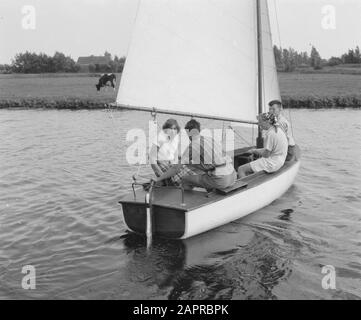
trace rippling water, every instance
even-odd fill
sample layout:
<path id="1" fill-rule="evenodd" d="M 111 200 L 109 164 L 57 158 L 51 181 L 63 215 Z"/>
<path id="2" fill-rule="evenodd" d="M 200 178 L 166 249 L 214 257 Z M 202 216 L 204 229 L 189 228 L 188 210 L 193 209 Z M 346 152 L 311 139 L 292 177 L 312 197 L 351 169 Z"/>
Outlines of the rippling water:
<path id="1" fill-rule="evenodd" d="M 133 127 L 145 128 L 150 116 L 146 114 L 130 112 L 82 111 L 0 110 L 0 299 L 40 298 L 123 299 L 361 299 L 361 293 L 361 140 L 361 112 L 348 110 L 318 111 L 297 110 L 292 112 L 295 135 L 303 151 L 302 168 L 294 186 L 282 197 L 269 206 L 245 218 L 186 241 L 172 241 L 156 240 L 150 252 L 145 250 L 145 240 L 126 231 L 122 220 L 121 209 L 117 203 L 122 194 L 128 192 L 132 175 L 136 168 L 128 166 L 125 160 L 126 132 Z M 36 267 L 36 290 L 22 290 L 22 268 L 25 264 Z M 321 283 L 324 276 L 321 271 L 326 264 L 336 268 L 336 290 L 323 290 Z"/>

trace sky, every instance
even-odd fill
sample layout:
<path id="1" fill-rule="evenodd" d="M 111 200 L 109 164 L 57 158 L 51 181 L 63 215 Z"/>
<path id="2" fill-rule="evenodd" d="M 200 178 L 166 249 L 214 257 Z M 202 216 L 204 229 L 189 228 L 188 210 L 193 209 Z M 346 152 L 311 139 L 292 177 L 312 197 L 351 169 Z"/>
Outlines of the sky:
<path id="1" fill-rule="evenodd" d="M 15 54 L 26 51 L 41 52 L 51 55 L 56 51 L 62 52 L 76 60 L 79 56 L 98 55 L 103 55 L 105 51 L 122 56 L 127 54 L 128 47 L 136 14 L 138 0 L 0 0 L 0 63 L 10 63 Z M 361 0 L 268 0 L 274 44 L 284 47 L 291 47 L 299 51 L 310 51 L 312 45 L 316 47 L 324 59 L 333 56 L 339 56 L 349 49 L 361 44 Z M 34 8 L 35 20 L 28 20 L 28 16 L 32 17 L 32 9 L 25 6 Z"/>

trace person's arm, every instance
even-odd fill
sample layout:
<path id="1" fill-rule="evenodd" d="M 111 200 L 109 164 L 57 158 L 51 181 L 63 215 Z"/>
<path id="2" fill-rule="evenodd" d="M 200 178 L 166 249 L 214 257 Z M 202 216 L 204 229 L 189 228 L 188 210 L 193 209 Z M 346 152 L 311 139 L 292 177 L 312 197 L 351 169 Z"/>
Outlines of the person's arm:
<path id="1" fill-rule="evenodd" d="M 162 171 L 158 165 L 156 164 L 151 164 L 151 168 L 152 168 L 157 177 L 161 176 L 163 172 Z"/>
<path id="2" fill-rule="evenodd" d="M 264 148 L 260 149 L 252 149 L 248 152 L 250 153 L 257 154 L 255 155 L 262 156 L 263 158 L 265 151 L 266 153 L 266 149 Z"/>
<path id="3" fill-rule="evenodd" d="M 270 133 L 266 140 L 265 151 L 264 151 L 262 156 L 265 158 L 269 158 L 271 155 L 273 147 L 276 143 L 276 138 L 275 133 Z"/>
<path id="4" fill-rule="evenodd" d="M 182 168 L 184 163 L 189 163 L 190 159 L 189 158 L 189 145 L 184 152 L 180 158 L 179 156 L 179 160 L 178 164 L 175 164 L 170 167 L 167 172 L 163 173 L 160 177 L 154 180 L 155 182 L 159 182 L 170 178 L 177 174 Z"/>
<path id="5" fill-rule="evenodd" d="M 172 177 L 178 173 L 182 167 L 182 165 L 181 164 L 177 164 L 175 165 L 174 165 L 167 170 L 167 172 L 163 173 L 161 176 L 154 179 L 152 179 L 156 182 L 160 182 L 164 180 L 168 179 Z"/>
<path id="6" fill-rule="evenodd" d="M 149 156 L 150 163 L 153 170 L 157 176 L 161 176 L 163 172 L 157 164 L 157 160 L 158 148 L 159 148 L 157 145 L 153 144 L 151 148 L 151 150 Z"/>
<path id="7" fill-rule="evenodd" d="M 271 151 L 267 150 L 269 149 L 264 149 L 264 151 L 262 155 L 263 158 L 269 158 L 271 154 Z"/>

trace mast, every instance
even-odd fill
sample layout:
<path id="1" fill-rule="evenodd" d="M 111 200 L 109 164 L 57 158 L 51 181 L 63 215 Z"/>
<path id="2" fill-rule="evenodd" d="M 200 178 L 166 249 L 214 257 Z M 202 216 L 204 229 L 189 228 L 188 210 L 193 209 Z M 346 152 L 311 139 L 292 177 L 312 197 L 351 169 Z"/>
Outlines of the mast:
<path id="1" fill-rule="evenodd" d="M 256 0 L 257 22 L 257 43 L 258 65 L 258 114 L 261 114 L 263 111 L 263 81 L 262 49 L 262 31 L 261 10 L 261 6 L 260 1 L 262 0 Z M 264 143 L 261 129 L 258 125 L 257 149 L 258 148 L 262 148 L 264 147 Z"/>

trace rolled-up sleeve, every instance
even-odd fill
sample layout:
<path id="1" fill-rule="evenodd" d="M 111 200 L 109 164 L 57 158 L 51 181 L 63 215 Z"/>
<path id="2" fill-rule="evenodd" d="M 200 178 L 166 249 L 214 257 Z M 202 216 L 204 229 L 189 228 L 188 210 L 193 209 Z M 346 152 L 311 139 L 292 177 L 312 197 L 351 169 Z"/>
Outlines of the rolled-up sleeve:
<path id="1" fill-rule="evenodd" d="M 275 134 L 274 132 L 270 132 L 267 137 L 266 141 L 266 145 L 265 146 L 266 150 L 270 151 L 271 152 L 273 151 L 275 144 Z"/>

